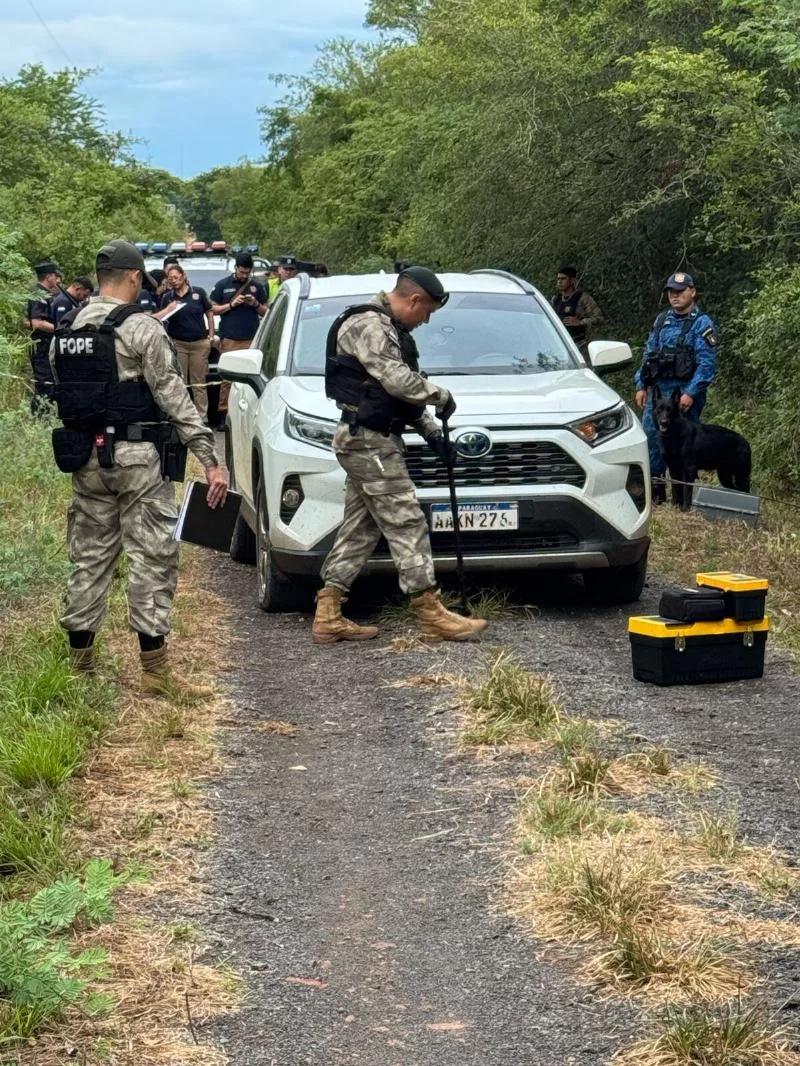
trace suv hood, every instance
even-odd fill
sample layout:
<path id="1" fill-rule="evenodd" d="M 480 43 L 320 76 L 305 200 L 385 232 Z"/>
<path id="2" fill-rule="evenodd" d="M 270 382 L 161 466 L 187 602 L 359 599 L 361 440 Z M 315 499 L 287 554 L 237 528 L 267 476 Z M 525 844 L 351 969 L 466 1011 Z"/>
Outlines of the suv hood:
<path id="1" fill-rule="evenodd" d="M 446 387 L 453 393 L 458 405 L 454 421 L 460 424 L 474 422 L 491 427 L 525 424 L 530 426 L 561 425 L 583 416 L 588 416 L 616 405 L 620 400 L 620 396 L 588 369 L 572 369 L 552 373 L 529 375 L 466 375 L 431 377 L 433 381 Z M 280 377 L 279 393 L 284 402 L 297 412 L 328 419 L 336 418 L 338 413 L 335 404 L 326 398 L 322 376 Z"/>

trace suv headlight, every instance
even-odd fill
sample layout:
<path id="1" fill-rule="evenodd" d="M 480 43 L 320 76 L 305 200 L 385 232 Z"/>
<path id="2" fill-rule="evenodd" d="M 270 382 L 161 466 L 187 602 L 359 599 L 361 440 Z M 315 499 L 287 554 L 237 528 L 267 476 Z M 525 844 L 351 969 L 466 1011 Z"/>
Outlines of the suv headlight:
<path id="1" fill-rule="evenodd" d="M 328 450 L 332 450 L 332 443 L 337 423 L 300 414 L 288 409 L 285 415 L 285 431 L 288 436 L 301 442 L 307 444 Z"/>
<path id="2" fill-rule="evenodd" d="M 567 424 L 566 428 L 570 430 L 592 447 L 596 446 L 625 431 L 632 425 L 632 415 L 626 404 L 622 403 L 616 406 L 586 418 L 582 418 Z"/>

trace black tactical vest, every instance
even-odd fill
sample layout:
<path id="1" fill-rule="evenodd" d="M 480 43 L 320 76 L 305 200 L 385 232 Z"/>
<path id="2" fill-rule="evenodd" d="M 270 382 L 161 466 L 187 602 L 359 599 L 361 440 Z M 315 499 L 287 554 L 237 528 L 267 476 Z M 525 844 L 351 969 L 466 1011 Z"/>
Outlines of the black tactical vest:
<path id="1" fill-rule="evenodd" d="M 137 304 L 117 306 L 100 324 L 90 323 L 76 328 L 73 321 L 64 321 L 54 333 L 54 363 L 57 380 L 56 399 L 59 418 L 68 428 L 91 431 L 113 425 L 119 430 L 132 423 L 163 421 L 164 416 L 157 406 L 151 390 L 143 378 L 127 381 L 119 381 L 115 344 L 115 330 L 131 315 L 143 311 Z"/>
<path id="2" fill-rule="evenodd" d="M 565 298 L 558 294 L 552 297 L 552 306 L 563 323 L 564 317 L 577 317 L 579 303 L 582 297 L 582 293 L 577 290 L 569 297 Z M 571 326 L 565 324 L 565 327 L 576 342 L 584 340 L 586 336 L 586 330 L 584 326 Z"/>
<path id="3" fill-rule="evenodd" d="M 690 381 L 698 367 L 693 344 L 686 344 L 686 338 L 695 321 L 695 316 L 687 315 L 681 322 L 681 328 L 675 343 L 665 347 L 661 342 L 661 334 L 669 311 L 662 311 L 654 323 L 657 347 L 645 360 L 642 375 L 643 382 L 647 387 L 660 380 Z"/>
<path id="4" fill-rule="evenodd" d="M 348 307 L 333 323 L 328 334 L 326 348 L 325 377 L 326 395 L 338 403 L 355 409 L 355 424 L 383 433 L 402 433 L 406 426 L 416 421 L 423 415 L 425 408 L 399 400 L 389 394 L 366 370 L 356 357 L 337 352 L 339 330 L 352 315 L 368 312 L 374 312 L 390 318 L 399 338 L 403 363 L 415 372 L 419 373 L 419 353 L 411 334 L 391 318 L 386 309 L 374 304 L 365 304 Z"/>

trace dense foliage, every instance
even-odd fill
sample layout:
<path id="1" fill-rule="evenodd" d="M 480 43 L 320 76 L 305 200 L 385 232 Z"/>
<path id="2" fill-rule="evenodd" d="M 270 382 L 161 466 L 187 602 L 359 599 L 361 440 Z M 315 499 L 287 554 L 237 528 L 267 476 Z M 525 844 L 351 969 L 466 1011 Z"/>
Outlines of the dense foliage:
<path id="1" fill-rule="evenodd" d="M 385 33 L 381 45 L 365 47 L 341 41 L 326 46 L 310 76 L 291 80 L 281 105 L 262 112 L 267 163 L 217 171 L 206 186 L 206 208 L 226 237 L 258 239 L 268 248 L 328 260 L 334 268 L 355 270 L 405 256 L 455 269 L 506 264 L 550 292 L 561 261 L 573 260 L 606 312 L 609 331 L 639 342 L 658 308 L 663 278 L 679 266 L 696 274 L 703 304 L 720 321 L 722 373 L 715 400 L 758 436 L 769 420 L 775 446 L 757 449 L 778 481 L 800 486 L 800 462 L 780 447 L 800 398 L 793 371 L 800 275 L 791 271 L 800 241 L 800 12 L 795 0 L 524 0 L 373 0 L 368 19 Z M 763 408 L 741 411 L 754 394 L 763 399 Z"/>
<path id="2" fill-rule="evenodd" d="M 143 166 L 133 159 L 129 138 L 106 130 L 98 105 L 79 91 L 83 74 L 75 70 L 48 74 L 40 66 L 27 66 L 14 78 L 0 81 L 0 256 L 6 251 L 4 243 L 10 230 L 16 235 L 15 248 L 29 263 L 54 257 L 68 274 L 91 272 L 97 248 L 110 237 L 151 240 L 177 238 L 182 230 L 166 202 L 181 183 L 167 174 Z M 0 276 L 0 292 L 4 287 L 5 275 Z"/>

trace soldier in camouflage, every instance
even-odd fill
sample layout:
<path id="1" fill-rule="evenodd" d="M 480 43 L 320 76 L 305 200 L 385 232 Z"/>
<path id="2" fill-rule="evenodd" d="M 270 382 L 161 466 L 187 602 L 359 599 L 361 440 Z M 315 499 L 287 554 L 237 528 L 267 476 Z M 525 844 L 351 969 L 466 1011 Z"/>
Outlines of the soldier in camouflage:
<path id="1" fill-rule="evenodd" d="M 120 553 L 124 550 L 128 563 L 128 597 L 130 621 L 140 640 L 143 691 L 170 697 L 182 695 L 205 696 L 213 690 L 193 685 L 174 674 L 169 665 L 165 643 L 178 574 L 179 544 L 172 539 L 177 515 L 173 482 L 164 479 L 157 444 L 142 437 L 142 426 L 117 426 L 112 466 L 102 466 L 95 446 L 86 463 L 73 473 L 73 492 L 68 514 L 68 545 L 72 568 L 61 625 L 68 631 L 72 660 L 78 671 L 94 672 L 94 638 L 106 614 L 111 582 Z M 213 507 L 224 504 L 228 482 L 215 453 L 212 431 L 203 425 L 181 376 L 175 352 L 163 326 L 149 315 L 135 312 L 121 322 L 113 337 L 119 383 L 143 382 L 145 391 L 176 430 L 182 444 L 188 447 L 203 465 L 209 486 L 208 503 Z M 100 292 L 73 318 L 72 331 L 102 323 L 113 310 L 136 301 L 142 284 L 155 286 L 146 273 L 142 254 L 126 241 L 112 241 L 99 251 L 96 264 Z M 57 382 L 56 338 L 49 351 Z"/>
<path id="2" fill-rule="evenodd" d="M 474 639 L 487 625 L 484 620 L 465 618 L 446 610 L 437 589 L 428 526 L 406 466 L 401 432 L 410 424 L 446 463 L 455 457 L 445 444 L 439 425 L 424 408 L 432 404 L 444 419 L 455 411 L 455 403 L 448 390 L 432 383 L 419 373 L 418 356 L 410 331 L 427 320 L 448 298 L 437 276 L 424 267 L 409 267 L 400 274 L 392 292 L 379 294 L 370 304 L 350 309 L 334 323 L 329 336 L 326 363 L 326 391 L 339 405 L 343 417 L 334 436 L 333 448 L 347 475 L 344 519 L 322 570 L 324 587 L 318 595 L 312 636 L 315 643 L 371 639 L 379 632 L 375 626 L 359 626 L 342 616 L 340 605 L 382 536 L 386 539 L 398 573 L 401 590 L 409 594 L 424 638 L 429 641 Z"/>

